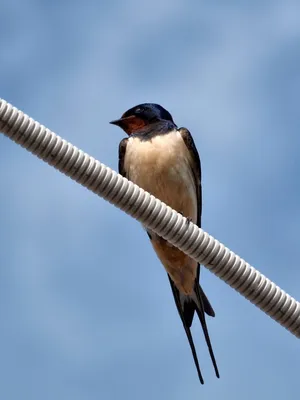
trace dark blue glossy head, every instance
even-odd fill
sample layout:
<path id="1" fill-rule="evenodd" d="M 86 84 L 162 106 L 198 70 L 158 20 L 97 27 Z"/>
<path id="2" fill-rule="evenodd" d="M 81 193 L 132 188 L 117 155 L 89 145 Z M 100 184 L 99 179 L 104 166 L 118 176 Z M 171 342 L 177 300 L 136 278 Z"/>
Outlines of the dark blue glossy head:
<path id="1" fill-rule="evenodd" d="M 122 118 L 125 118 L 131 116 L 135 116 L 144 120 L 148 122 L 153 122 L 161 120 L 167 120 L 173 122 L 173 119 L 170 113 L 160 105 L 151 103 L 145 103 L 136 106 L 132 108 L 125 112 L 122 116 Z"/>
<path id="2" fill-rule="evenodd" d="M 169 121 L 174 124 L 173 118 L 169 112 L 161 106 L 157 104 L 151 103 L 145 103 L 136 106 L 128 110 L 124 113 L 120 119 L 109 122 L 122 128 L 126 133 L 131 134 L 141 129 L 147 125 L 161 121 Z"/>

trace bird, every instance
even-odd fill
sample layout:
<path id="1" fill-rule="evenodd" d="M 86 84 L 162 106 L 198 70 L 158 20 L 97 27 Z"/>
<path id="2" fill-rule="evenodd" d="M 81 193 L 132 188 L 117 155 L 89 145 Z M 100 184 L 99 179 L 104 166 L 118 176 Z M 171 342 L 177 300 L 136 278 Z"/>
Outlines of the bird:
<path id="1" fill-rule="evenodd" d="M 200 158 L 191 134 L 186 128 L 178 128 L 169 112 L 160 105 L 152 103 L 143 103 L 129 109 L 119 119 L 109 122 L 121 128 L 128 136 L 121 140 L 119 147 L 119 173 L 168 205 L 201 228 L 202 200 L 201 173 Z M 201 265 L 152 231 L 146 229 L 152 245 L 168 276 L 177 309 L 180 317 L 189 343 L 200 382 L 204 384 L 191 331 L 195 311 L 199 318 L 216 376 L 219 378 L 219 372 L 210 339 L 206 322 L 206 315 L 214 317 L 215 313 L 199 282 Z"/>

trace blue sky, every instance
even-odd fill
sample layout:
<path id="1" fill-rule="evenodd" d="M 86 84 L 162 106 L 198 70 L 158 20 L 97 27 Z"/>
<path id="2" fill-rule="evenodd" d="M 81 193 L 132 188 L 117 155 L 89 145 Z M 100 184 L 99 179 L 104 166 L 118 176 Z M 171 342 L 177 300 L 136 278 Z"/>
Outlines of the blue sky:
<path id="1" fill-rule="evenodd" d="M 203 173 L 203 228 L 241 256 L 298 300 L 300 273 L 298 266 L 300 213 L 299 111 L 300 91 L 300 4 L 296 1 L 242 1 L 214 2 L 173 0 L 145 2 L 135 0 L 110 2 L 1 0 L 1 33 L 0 96 L 112 168 L 117 169 L 118 145 L 124 134 L 108 122 L 140 102 L 158 102 L 169 110 L 178 125 L 188 127 L 193 135 L 201 157 Z M 0 240 L 0 309 L 2 324 L 0 332 L 0 398 L 7 399 L 142 399 L 243 398 L 295 398 L 299 391 L 298 382 L 300 364 L 298 340 L 209 272 L 202 271 L 203 286 L 216 311 L 216 318 L 207 321 L 221 375 L 220 381 L 215 378 L 199 325 L 195 323 L 193 329 L 205 383 L 200 386 L 186 339 L 173 300 L 165 273 L 152 250 L 146 235 L 137 222 L 42 162 L 3 136 L 0 140 Z"/>

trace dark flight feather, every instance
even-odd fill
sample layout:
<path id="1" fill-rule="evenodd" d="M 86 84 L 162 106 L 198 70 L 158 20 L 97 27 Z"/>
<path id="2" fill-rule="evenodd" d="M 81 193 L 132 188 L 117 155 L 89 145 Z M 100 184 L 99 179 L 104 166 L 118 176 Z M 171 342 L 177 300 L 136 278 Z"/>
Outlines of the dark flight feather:
<path id="1" fill-rule="evenodd" d="M 128 138 L 124 138 L 120 143 L 119 146 L 119 162 L 118 166 L 119 172 L 122 176 L 128 178 L 124 166 L 124 162 L 126 150 Z"/>
<path id="2" fill-rule="evenodd" d="M 204 383 L 200 370 L 198 359 L 190 329 L 193 319 L 195 311 L 196 311 L 200 321 L 209 351 L 216 375 L 219 379 L 219 373 L 212 347 L 209 336 L 205 318 L 205 313 L 211 316 L 215 316 L 214 311 L 201 287 L 199 283 L 200 275 L 200 266 L 198 263 L 197 270 L 197 277 L 195 281 L 194 290 L 197 299 L 197 303 L 191 298 L 180 293 L 170 277 L 169 278 L 170 283 L 174 297 L 175 303 L 182 322 L 190 345 L 200 382 Z M 197 219 L 197 225 L 201 228 L 202 201 L 201 178 L 201 167 L 199 155 L 190 132 L 184 128 L 180 128 L 179 131 L 184 141 L 187 148 L 192 156 L 192 163 L 191 168 L 193 175 L 197 192 L 197 202 L 198 206 Z"/>

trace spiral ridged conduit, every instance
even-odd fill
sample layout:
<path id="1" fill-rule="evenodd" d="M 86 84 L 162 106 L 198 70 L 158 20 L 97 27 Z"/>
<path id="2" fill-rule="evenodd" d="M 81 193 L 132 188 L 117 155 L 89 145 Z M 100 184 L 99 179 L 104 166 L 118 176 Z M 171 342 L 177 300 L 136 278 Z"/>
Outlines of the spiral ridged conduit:
<path id="1" fill-rule="evenodd" d="M 215 239 L 181 215 L 136 185 L 58 136 L 54 133 L 5 101 L 0 98 L 0 130 L 8 137 L 26 149 L 71 178 L 135 218 L 144 225 L 202 264 L 258 307 L 268 315 L 287 329 L 300 339 L 300 303 L 286 293 L 258 271 Z"/>

